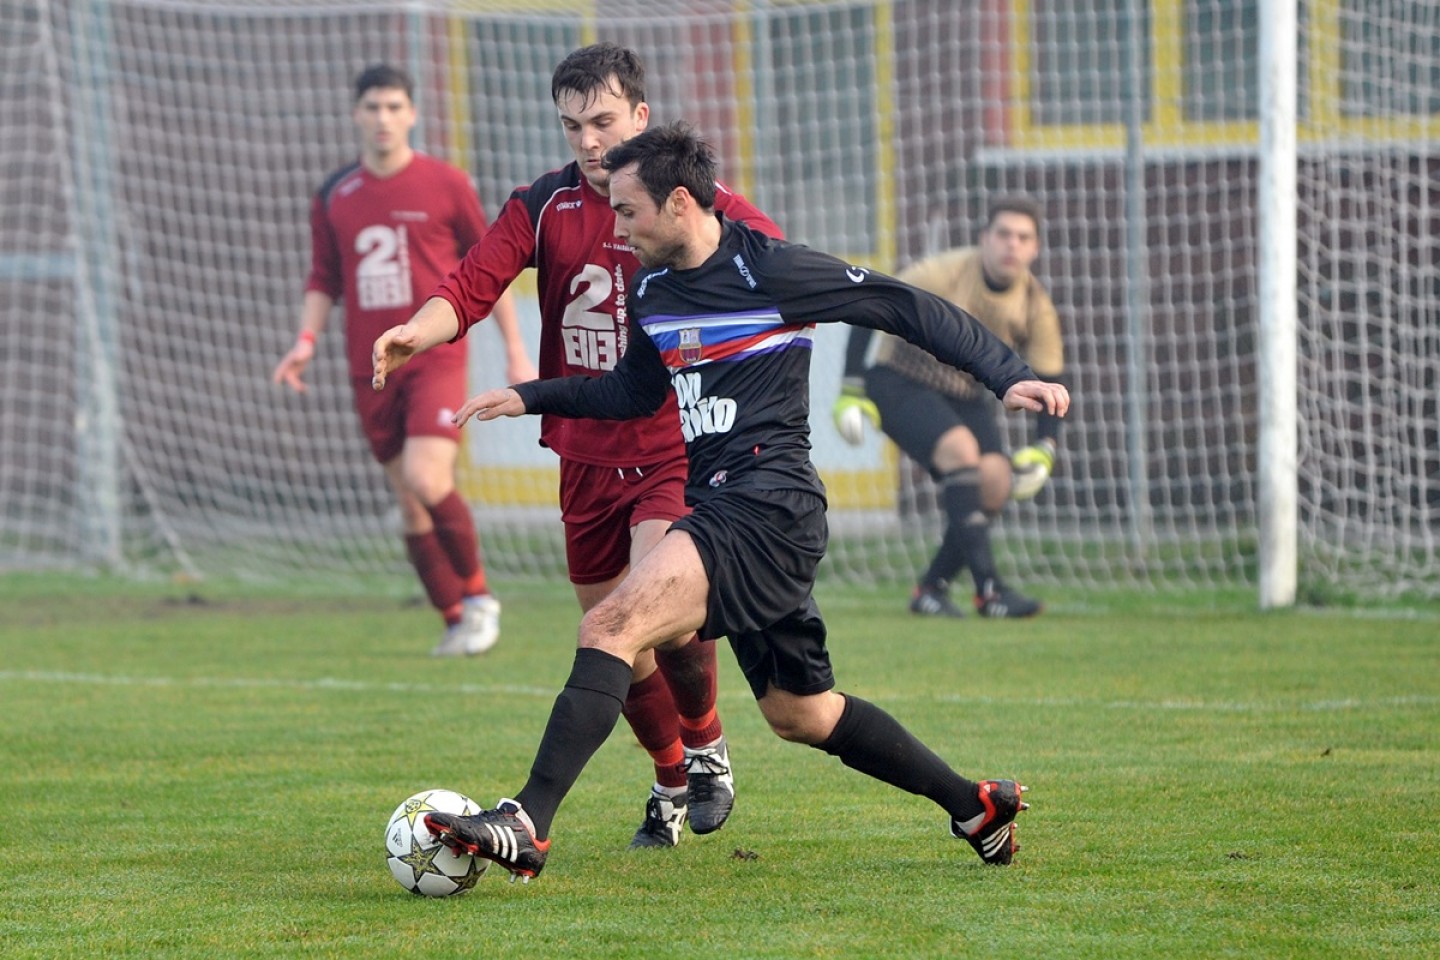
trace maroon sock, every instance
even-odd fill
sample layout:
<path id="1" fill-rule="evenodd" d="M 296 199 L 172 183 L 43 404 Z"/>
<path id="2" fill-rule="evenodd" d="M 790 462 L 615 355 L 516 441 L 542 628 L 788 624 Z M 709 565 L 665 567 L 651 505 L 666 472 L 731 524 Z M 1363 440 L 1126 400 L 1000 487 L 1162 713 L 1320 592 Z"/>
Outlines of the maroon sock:
<path id="1" fill-rule="evenodd" d="M 463 594 L 461 580 L 456 575 L 435 533 L 431 532 L 423 534 L 406 534 L 405 539 L 407 552 L 432 605 L 443 614 L 448 622 L 458 622 L 460 606 Z M 455 617 L 451 621 L 452 610 Z"/>
<path id="2" fill-rule="evenodd" d="M 454 572 L 462 583 L 464 594 L 468 596 L 486 592 L 486 582 L 483 563 L 480 557 L 479 538 L 469 507 L 457 491 L 453 491 L 436 505 L 427 507 L 434 523 L 435 533 Z"/>
<path id="3" fill-rule="evenodd" d="M 656 649 L 656 663 L 671 692 L 680 720 L 680 735 L 685 745 L 693 748 L 707 745 L 720 737 L 723 731 L 716 710 L 718 666 L 714 642 L 702 641 L 692 636 L 691 640 L 679 650 Z"/>
<path id="4" fill-rule="evenodd" d="M 631 684 L 622 711 L 637 739 L 654 761 L 656 782 L 668 787 L 684 787 L 687 781 L 683 763 L 683 750 L 680 738 L 680 727 L 671 693 L 661 673 L 657 670 L 645 679 Z"/>

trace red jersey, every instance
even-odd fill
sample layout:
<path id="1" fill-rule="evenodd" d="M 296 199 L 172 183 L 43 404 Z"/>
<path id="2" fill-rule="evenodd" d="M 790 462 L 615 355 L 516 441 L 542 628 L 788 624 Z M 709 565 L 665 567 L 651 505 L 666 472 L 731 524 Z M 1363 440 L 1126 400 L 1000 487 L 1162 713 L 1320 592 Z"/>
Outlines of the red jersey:
<path id="1" fill-rule="evenodd" d="M 347 351 L 352 376 L 367 379 L 372 375 L 372 345 L 383 331 L 408 321 L 441 280 L 455 268 L 464 254 L 485 233 L 485 218 L 476 192 L 467 173 L 418 151 L 404 169 L 388 177 L 378 177 L 356 161 L 332 174 L 313 198 L 311 208 L 312 264 L 305 290 L 317 290 L 344 304 Z M 425 365 L 440 363 L 464 363 L 464 350 L 458 345 L 443 345 L 414 359 Z"/>
<path id="2" fill-rule="evenodd" d="M 457 339 L 488 314 L 511 282 L 527 267 L 535 267 L 542 324 L 538 366 L 541 378 L 602 374 L 615 366 L 628 344 L 627 306 L 632 279 L 640 266 L 630 247 L 614 238 L 614 215 L 608 200 L 592 187 L 573 162 L 513 192 L 488 232 L 433 294 L 452 303 L 461 322 Z M 573 420 L 547 415 L 541 418 L 541 441 L 563 457 L 587 464 L 618 467 L 656 463 L 684 453 L 678 412 L 673 391 L 654 417 L 626 421 Z M 720 185 L 714 206 L 728 218 L 745 222 L 762 232 L 781 239 L 781 230 L 744 197 Z"/>

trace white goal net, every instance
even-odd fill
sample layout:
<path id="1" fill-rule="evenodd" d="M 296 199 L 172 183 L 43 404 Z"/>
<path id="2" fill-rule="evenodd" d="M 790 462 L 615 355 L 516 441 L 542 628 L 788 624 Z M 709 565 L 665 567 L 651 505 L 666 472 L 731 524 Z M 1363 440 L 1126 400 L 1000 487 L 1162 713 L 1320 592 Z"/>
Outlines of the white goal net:
<path id="1" fill-rule="evenodd" d="M 418 146 L 471 172 L 492 215 L 512 188 L 569 159 L 548 95 L 551 68 L 574 47 L 605 38 L 635 47 L 647 61 L 654 117 L 692 120 L 718 147 L 724 176 L 801 241 L 892 272 L 939 248 L 974 243 L 990 198 L 1023 190 L 1046 208 L 1039 274 L 1061 312 L 1074 405 L 1054 478 L 1037 500 L 1008 506 L 994 530 L 1002 565 L 1024 584 L 1243 587 L 1257 582 L 1257 23 L 1261 0 L 694 0 L 179 2 L 175 0 L 11 0 L 0 6 L 0 495 L 0 568 L 121 569 L 267 580 L 317 574 L 345 583 L 406 569 L 390 496 L 351 413 L 338 321 L 331 324 L 303 398 L 271 385 L 268 374 L 293 339 L 308 258 L 307 202 L 325 174 L 355 156 L 349 83 L 363 65 L 389 60 L 417 76 Z M 1430 0 L 1304 0 L 1300 5 L 1298 145 L 1300 573 L 1302 597 L 1440 595 L 1440 8 Z M 846 330 L 819 332 L 812 385 L 815 458 L 832 492 L 830 577 L 906 581 L 922 568 L 940 533 L 928 482 L 879 440 L 849 449 L 829 425 Z M 464 477 L 492 570 L 510 575 L 563 575 L 553 456 L 536 446 L 532 422 L 467 429 Z M 470 336 L 474 388 L 499 381 L 492 329 Z M 534 346 L 533 286 L 517 288 Z M 1011 416 L 1004 429 L 1018 446 L 1029 425 Z"/>

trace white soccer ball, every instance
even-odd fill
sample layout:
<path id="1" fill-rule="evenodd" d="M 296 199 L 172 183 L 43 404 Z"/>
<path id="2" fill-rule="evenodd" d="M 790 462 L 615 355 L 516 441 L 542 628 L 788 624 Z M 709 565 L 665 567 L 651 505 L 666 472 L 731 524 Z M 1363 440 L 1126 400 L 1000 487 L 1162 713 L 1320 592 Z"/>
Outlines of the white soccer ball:
<path id="1" fill-rule="evenodd" d="M 453 791 L 438 788 L 421 791 L 408 798 L 397 807 L 387 823 L 385 834 L 386 861 L 392 875 L 401 886 L 415 894 L 438 898 L 461 894 L 471 889 L 488 868 L 490 861 L 467 854 L 457 854 L 442 844 L 425 826 L 424 814 L 431 811 L 471 816 L 478 814 L 482 808 L 469 798 Z"/>
<path id="2" fill-rule="evenodd" d="M 867 419 L 859 406 L 849 406 L 840 413 L 836 419 L 837 429 L 843 439 L 851 446 L 859 446 L 864 442 Z"/>

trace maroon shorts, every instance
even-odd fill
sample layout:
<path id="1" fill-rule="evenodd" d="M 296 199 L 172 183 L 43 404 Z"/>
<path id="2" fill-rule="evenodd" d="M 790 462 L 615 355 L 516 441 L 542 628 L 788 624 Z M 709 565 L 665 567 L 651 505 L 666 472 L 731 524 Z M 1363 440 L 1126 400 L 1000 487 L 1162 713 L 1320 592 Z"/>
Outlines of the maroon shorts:
<path id="1" fill-rule="evenodd" d="M 352 378 L 354 405 L 375 459 L 384 465 L 398 456 L 407 438 L 421 436 L 446 438 L 458 444 L 461 432 L 450 420 L 466 399 L 467 382 L 464 364 L 445 365 L 406 366 L 389 376 L 382 392 L 373 390 L 369 378 Z"/>
<path id="2" fill-rule="evenodd" d="M 562 459 L 560 473 L 560 501 L 566 534 L 566 551 L 570 580 L 576 584 L 601 583 L 622 574 L 630 560 L 631 528 L 646 520 L 675 520 L 689 513 L 683 498 L 688 469 L 687 459 L 682 455 L 668 461 L 624 468 L 590 465 Z"/>

